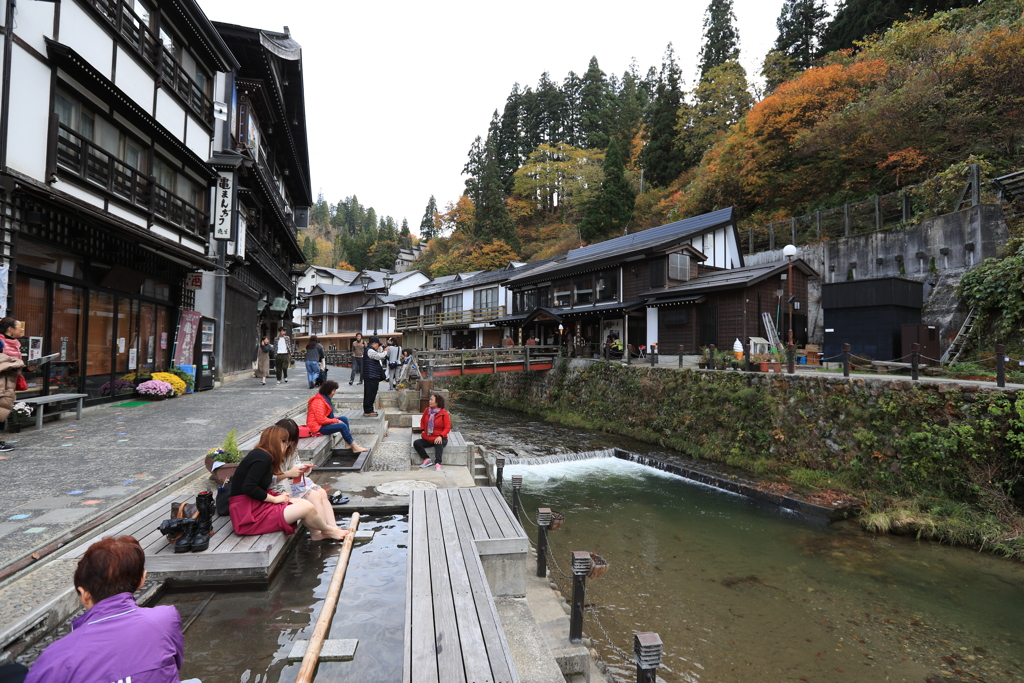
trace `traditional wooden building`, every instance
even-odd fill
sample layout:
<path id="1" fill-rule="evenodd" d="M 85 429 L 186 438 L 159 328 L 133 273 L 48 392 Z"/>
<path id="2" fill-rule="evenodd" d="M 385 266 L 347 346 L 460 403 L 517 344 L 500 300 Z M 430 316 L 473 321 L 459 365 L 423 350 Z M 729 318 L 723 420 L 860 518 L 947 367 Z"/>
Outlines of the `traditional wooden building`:
<path id="1" fill-rule="evenodd" d="M 216 99 L 226 103 L 216 126 L 212 164 L 218 172 L 210 256 L 223 268 L 220 274 L 205 277 L 201 311 L 216 321 L 221 374 L 248 373 L 256 346 L 261 336 L 275 337 L 279 328 L 290 332 L 296 296 L 294 279 L 303 273 L 292 266 L 305 261 L 298 242 L 298 230 L 307 227 L 311 193 L 304 99 L 302 48 L 289 34 L 221 23 L 213 24 L 237 60 L 237 68 L 216 78 Z"/>
<path id="2" fill-rule="evenodd" d="M 657 292 L 668 291 L 706 273 L 743 267 L 743 259 L 737 237 L 733 209 L 729 208 L 573 250 L 563 257 L 509 278 L 506 285 L 512 293 L 512 314 L 494 322 L 514 329 L 517 343 L 534 336 L 543 344 L 566 343 L 576 347 L 580 354 L 594 353 L 611 337 L 637 347 L 658 343 L 661 330 L 680 325 L 678 312 L 649 302 Z"/>
<path id="3" fill-rule="evenodd" d="M 217 268 L 208 254 L 212 186 L 219 177 L 208 161 L 216 118 L 213 86 L 216 73 L 232 71 L 238 65 L 216 30 L 193 0 L 65 0 L 61 2 L 5 2 L 0 141 L 0 230 L 4 248 L 0 277 L 6 312 L 26 321 L 29 355 L 58 353 L 56 360 L 27 375 L 29 394 L 85 392 L 90 402 L 109 400 L 135 389 L 120 377 L 137 370 L 164 369 L 170 363 L 179 311 L 194 308 L 193 292 L 184 285 L 189 273 Z"/>

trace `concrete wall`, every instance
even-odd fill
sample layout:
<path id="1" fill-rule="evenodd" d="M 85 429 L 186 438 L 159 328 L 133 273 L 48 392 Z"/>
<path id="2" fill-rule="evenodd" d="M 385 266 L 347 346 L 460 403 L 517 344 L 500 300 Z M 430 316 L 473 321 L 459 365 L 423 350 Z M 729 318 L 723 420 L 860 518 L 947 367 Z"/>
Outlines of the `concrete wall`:
<path id="1" fill-rule="evenodd" d="M 1008 238 L 1008 231 L 1002 216 L 1002 206 L 994 204 L 985 204 L 937 217 L 905 229 L 894 229 L 827 241 L 799 247 L 798 255 L 819 273 L 820 278 L 809 285 L 809 338 L 814 343 L 823 344 L 824 329 L 821 302 L 821 284 L 854 279 L 870 279 L 899 276 L 923 282 L 925 301 L 921 322 L 939 327 L 943 351 L 955 336 L 967 313 L 954 292 L 962 276 L 985 259 L 995 257 Z M 747 266 L 773 262 L 784 258 L 780 249 L 745 256 Z"/>

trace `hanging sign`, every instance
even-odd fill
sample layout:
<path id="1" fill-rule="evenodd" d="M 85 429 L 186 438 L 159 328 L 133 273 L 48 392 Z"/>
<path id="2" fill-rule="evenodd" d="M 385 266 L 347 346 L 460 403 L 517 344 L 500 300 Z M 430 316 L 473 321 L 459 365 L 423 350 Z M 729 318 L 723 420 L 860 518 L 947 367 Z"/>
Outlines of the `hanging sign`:
<path id="1" fill-rule="evenodd" d="M 203 279 L 203 275 L 200 271 L 186 274 L 185 279 L 185 288 L 192 290 L 198 290 L 202 289 Z"/>
<path id="2" fill-rule="evenodd" d="M 214 238 L 220 240 L 231 240 L 232 228 L 233 180 L 233 172 L 220 172 L 216 188 L 214 212 Z"/>

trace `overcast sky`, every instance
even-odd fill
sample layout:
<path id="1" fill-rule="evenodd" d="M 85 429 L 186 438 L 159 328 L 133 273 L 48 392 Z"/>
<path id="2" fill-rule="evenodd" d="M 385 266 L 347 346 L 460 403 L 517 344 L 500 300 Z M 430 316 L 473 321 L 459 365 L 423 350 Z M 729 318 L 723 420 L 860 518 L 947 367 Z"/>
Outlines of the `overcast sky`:
<path id="1" fill-rule="evenodd" d="M 463 165 L 474 137 L 485 136 L 493 110 L 501 110 L 514 83 L 535 86 L 544 70 L 559 84 L 571 70 L 582 76 L 592 55 L 597 57 L 603 72 L 621 75 L 635 58 L 642 75 L 651 66 L 659 67 L 667 43 L 672 42 L 689 90 L 694 84 L 707 0 L 651 0 L 633 5 L 605 0 L 519 0 L 511 2 L 436 0 L 432 2 L 321 0 L 198 0 L 210 19 L 277 31 L 286 26 L 303 48 L 305 92 L 313 197 L 321 191 L 331 204 L 355 193 L 362 205 L 374 207 L 379 216 L 392 215 L 399 225 L 404 216 L 415 234 L 431 194 L 442 208 L 464 190 Z M 740 38 L 741 60 L 751 78 L 777 36 L 775 25 L 783 0 L 733 0 Z"/>

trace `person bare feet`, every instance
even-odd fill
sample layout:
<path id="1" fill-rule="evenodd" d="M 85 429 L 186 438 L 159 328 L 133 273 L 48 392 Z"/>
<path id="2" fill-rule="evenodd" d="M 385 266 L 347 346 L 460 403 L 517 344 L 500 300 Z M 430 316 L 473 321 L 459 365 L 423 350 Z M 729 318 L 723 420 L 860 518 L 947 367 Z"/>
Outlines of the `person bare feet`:
<path id="1" fill-rule="evenodd" d="M 366 452 L 370 449 L 360 446 L 354 442 L 349 446 L 354 454 L 358 454 L 361 453 Z"/>
<path id="2" fill-rule="evenodd" d="M 342 540 L 351 532 L 346 529 L 341 529 L 337 527 L 333 527 L 331 531 L 327 532 L 323 532 L 316 530 L 310 530 L 310 537 L 311 541 L 321 541 L 326 539 L 337 540 Z"/>

